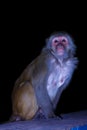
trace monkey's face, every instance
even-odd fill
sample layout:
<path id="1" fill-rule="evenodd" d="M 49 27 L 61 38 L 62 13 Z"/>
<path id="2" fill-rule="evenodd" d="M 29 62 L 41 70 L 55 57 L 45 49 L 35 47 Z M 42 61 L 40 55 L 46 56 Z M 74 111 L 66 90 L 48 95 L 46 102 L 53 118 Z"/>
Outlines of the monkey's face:
<path id="1" fill-rule="evenodd" d="M 62 36 L 57 36 L 59 37 L 54 37 L 52 41 L 52 48 L 57 54 L 57 55 L 61 56 L 64 55 L 66 50 L 67 50 L 68 46 L 69 42 L 68 44 L 68 39 L 66 37 Z"/>

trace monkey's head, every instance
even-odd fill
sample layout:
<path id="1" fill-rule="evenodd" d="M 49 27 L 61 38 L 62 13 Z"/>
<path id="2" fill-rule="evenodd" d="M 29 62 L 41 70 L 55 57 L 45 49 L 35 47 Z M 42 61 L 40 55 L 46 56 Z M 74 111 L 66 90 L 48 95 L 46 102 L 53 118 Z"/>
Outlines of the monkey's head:
<path id="1" fill-rule="evenodd" d="M 75 53 L 76 47 L 72 38 L 68 33 L 63 32 L 59 32 L 59 33 L 52 34 L 46 41 L 47 45 L 48 50 L 49 49 L 54 53 L 55 53 L 56 56 L 60 57 L 64 57 L 73 56 Z"/>

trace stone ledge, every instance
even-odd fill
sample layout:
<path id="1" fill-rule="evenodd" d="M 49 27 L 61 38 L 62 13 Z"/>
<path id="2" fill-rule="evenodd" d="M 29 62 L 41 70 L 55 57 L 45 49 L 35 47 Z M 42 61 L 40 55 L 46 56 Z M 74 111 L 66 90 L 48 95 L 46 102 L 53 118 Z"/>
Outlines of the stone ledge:
<path id="1" fill-rule="evenodd" d="M 23 121 L 13 122 L 0 124 L 0 130 L 70 130 L 74 127 L 84 126 L 87 125 L 87 110 L 82 111 L 74 112 L 66 114 L 62 114 L 63 119 L 62 120 L 54 119 L 47 119 L 49 120 L 45 119 L 35 120 L 27 121 Z"/>

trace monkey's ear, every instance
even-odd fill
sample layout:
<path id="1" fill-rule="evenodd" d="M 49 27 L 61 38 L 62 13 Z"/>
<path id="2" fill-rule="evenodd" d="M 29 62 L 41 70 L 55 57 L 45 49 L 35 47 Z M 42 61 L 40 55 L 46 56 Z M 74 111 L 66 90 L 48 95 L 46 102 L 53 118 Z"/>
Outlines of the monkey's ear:
<path id="1" fill-rule="evenodd" d="M 50 46 L 50 41 L 48 37 L 45 41 L 46 43 L 46 47 L 49 48 Z"/>

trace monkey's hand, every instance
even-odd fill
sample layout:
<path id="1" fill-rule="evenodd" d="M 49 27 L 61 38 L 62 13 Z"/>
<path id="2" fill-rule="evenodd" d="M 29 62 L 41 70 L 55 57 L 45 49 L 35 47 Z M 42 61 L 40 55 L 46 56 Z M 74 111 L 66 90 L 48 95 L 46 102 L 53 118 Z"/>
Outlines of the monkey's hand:
<path id="1" fill-rule="evenodd" d="M 49 117 L 48 118 L 58 119 L 59 120 L 63 119 L 64 118 L 60 115 L 55 115 L 54 113 L 50 113 Z"/>
<path id="2" fill-rule="evenodd" d="M 39 108 L 33 119 L 44 119 L 53 118 L 57 118 L 55 114 L 53 112 L 47 113 L 49 114 L 44 113 L 42 109 L 40 108 Z"/>
<path id="3" fill-rule="evenodd" d="M 47 118 L 56 118 L 57 117 L 54 113 L 52 110 L 50 113 L 49 112 Z"/>

